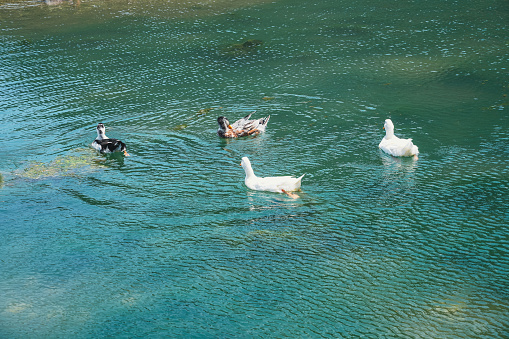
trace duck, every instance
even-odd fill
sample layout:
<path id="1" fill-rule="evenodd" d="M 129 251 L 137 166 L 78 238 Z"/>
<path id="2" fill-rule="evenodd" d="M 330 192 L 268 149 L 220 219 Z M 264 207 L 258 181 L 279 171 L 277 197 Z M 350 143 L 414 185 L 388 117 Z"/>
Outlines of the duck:
<path id="1" fill-rule="evenodd" d="M 268 122 L 270 118 L 270 115 L 266 117 L 258 119 L 250 120 L 251 115 L 256 112 L 252 112 L 243 118 L 236 121 L 235 123 L 231 124 L 227 118 L 223 116 L 218 117 L 217 121 L 219 125 L 219 128 L 217 132 L 218 135 L 223 138 L 234 138 L 246 136 L 251 135 L 255 135 L 265 131 Z"/>
<path id="2" fill-rule="evenodd" d="M 245 172 L 245 185 L 252 190 L 267 191 L 284 193 L 293 198 L 298 198 L 298 195 L 291 192 L 300 190 L 302 178 L 303 178 L 305 174 L 297 178 L 290 176 L 266 177 L 257 177 L 254 173 L 251 163 L 247 156 L 241 159 L 241 165 Z"/>
<path id="3" fill-rule="evenodd" d="M 102 153 L 107 153 L 122 152 L 126 156 L 131 156 L 127 152 L 125 143 L 121 141 L 116 139 L 108 138 L 105 134 L 105 127 L 103 123 L 99 123 L 96 128 L 98 136 L 93 142 L 91 146 L 98 151 Z"/>
<path id="4" fill-rule="evenodd" d="M 413 156 L 417 161 L 419 152 L 418 147 L 414 145 L 411 138 L 407 139 L 402 139 L 395 136 L 394 131 L 394 125 L 391 119 L 386 119 L 384 124 L 384 128 L 386 132 L 385 137 L 380 141 L 379 148 L 383 151 L 393 156 L 398 157 L 402 157 Z"/>

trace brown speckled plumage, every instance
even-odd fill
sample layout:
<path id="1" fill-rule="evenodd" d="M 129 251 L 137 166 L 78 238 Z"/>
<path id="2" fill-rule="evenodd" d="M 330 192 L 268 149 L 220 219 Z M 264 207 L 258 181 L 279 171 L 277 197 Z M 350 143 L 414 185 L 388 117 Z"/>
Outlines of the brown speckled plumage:
<path id="1" fill-rule="evenodd" d="M 225 138 L 234 138 L 257 134 L 264 131 L 270 118 L 270 115 L 264 118 L 257 119 L 253 120 L 249 120 L 254 111 L 243 118 L 238 120 L 233 124 L 231 126 L 227 118 L 222 116 L 217 119 L 219 126 L 217 133 L 220 137 Z"/>

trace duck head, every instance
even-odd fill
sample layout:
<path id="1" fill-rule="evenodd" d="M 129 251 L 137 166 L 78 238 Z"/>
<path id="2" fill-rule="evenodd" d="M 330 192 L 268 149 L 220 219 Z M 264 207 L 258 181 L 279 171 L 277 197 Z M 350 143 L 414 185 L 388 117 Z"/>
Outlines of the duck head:
<path id="1" fill-rule="evenodd" d="M 386 136 L 390 136 L 394 135 L 394 125 L 391 120 L 392 119 L 386 119 L 384 124 L 384 128 L 386 132 Z"/>
<path id="2" fill-rule="evenodd" d="M 218 117 L 217 121 L 221 130 L 225 131 L 228 129 L 232 129 L 232 125 L 231 127 L 229 120 L 225 117 L 223 116 L 219 116 L 221 117 Z"/>
<path id="3" fill-rule="evenodd" d="M 100 140 L 104 139 L 108 139 L 107 138 L 105 134 L 105 127 L 103 123 L 99 123 L 97 126 L 97 131 L 98 137 L 96 138 Z"/>

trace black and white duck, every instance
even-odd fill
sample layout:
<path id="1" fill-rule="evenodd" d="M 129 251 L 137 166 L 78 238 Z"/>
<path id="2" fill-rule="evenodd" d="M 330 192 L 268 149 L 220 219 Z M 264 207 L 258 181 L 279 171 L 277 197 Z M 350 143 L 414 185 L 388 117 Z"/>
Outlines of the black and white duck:
<path id="1" fill-rule="evenodd" d="M 218 117 L 217 121 L 219 125 L 219 128 L 217 132 L 218 135 L 223 138 L 234 138 L 258 134 L 265 131 L 268 122 L 270 118 L 270 115 L 266 117 L 258 119 L 249 120 L 254 111 L 243 118 L 236 121 L 235 123 L 231 124 L 227 118 L 223 116 Z"/>
<path id="2" fill-rule="evenodd" d="M 106 153 L 123 152 L 124 156 L 129 156 L 126 149 L 126 144 L 120 140 L 109 138 L 105 135 L 105 127 L 103 123 L 99 123 L 97 126 L 97 132 L 98 136 L 93 142 L 91 146 L 98 151 L 102 153 Z"/>

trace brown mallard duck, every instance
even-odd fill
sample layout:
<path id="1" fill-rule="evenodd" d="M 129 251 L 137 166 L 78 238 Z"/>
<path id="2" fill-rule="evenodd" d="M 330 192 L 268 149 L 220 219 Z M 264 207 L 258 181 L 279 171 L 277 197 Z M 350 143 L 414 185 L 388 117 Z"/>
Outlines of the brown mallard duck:
<path id="1" fill-rule="evenodd" d="M 236 121 L 235 123 L 231 124 L 227 118 L 223 116 L 218 117 L 217 121 L 219 125 L 219 128 L 217 132 L 218 135 L 223 138 L 234 138 L 258 134 L 265 131 L 268 122 L 270 118 L 270 115 L 266 117 L 258 119 L 249 120 L 254 111 L 243 118 Z"/>

